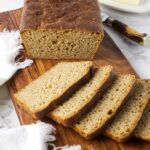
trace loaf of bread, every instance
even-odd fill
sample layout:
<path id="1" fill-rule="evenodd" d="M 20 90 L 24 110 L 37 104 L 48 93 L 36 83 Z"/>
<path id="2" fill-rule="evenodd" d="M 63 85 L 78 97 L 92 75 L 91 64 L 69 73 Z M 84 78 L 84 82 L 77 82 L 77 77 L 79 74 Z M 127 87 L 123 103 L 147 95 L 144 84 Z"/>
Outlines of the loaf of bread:
<path id="1" fill-rule="evenodd" d="M 104 93 L 102 98 L 100 99 L 99 100 L 95 107 L 84 116 L 82 117 L 80 121 L 72 125 L 72 128 L 82 136 L 87 139 L 89 139 L 93 138 L 101 133 L 103 128 L 107 125 L 110 120 L 114 117 L 120 108 L 125 102 L 132 91 L 136 78 L 135 80 L 135 76 L 131 75 L 121 75 L 117 76 L 113 83 L 108 90 Z"/>
<path id="2" fill-rule="evenodd" d="M 143 140 L 150 142 L 150 80 L 146 80 L 148 85 L 149 85 L 149 90 L 148 88 L 149 94 L 149 101 L 148 105 L 145 110 L 140 121 L 137 126 L 133 134 L 133 136 L 134 136 Z"/>
<path id="3" fill-rule="evenodd" d="M 114 119 L 107 127 L 104 131 L 104 134 L 109 137 L 117 141 L 122 142 L 126 141 L 131 135 L 136 127 L 138 123 L 141 118 L 146 106 L 147 106 L 150 96 L 150 81 L 148 84 L 148 81 L 143 79 L 139 80 L 136 81 L 134 92 L 133 96 L 129 98 L 127 102 L 123 107 L 120 112 L 116 115 Z M 142 131 L 142 128 L 141 129 Z"/>
<path id="4" fill-rule="evenodd" d="M 99 5 L 97 0 L 38 0 L 26 0 L 23 11 L 20 29 L 21 33 L 22 40 L 27 51 L 27 55 L 33 58 L 54 59 L 84 59 L 88 60 L 93 59 L 98 49 L 103 38 L 104 32 L 103 34 Z"/>
<path id="5" fill-rule="evenodd" d="M 103 91 L 107 89 L 114 77 L 113 73 L 112 72 L 112 66 L 105 66 L 96 70 L 96 71 L 92 79 L 85 85 L 75 93 L 75 94 L 62 104 L 48 114 L 48 116 L 58 123 L 62 124 L 65 126 L 69 126 L 73 123 L 77 121 L 94 106 L 97 101 L 102 93 L 103 93 Z"/>
<path id="6" fill-rule="evenodd" d="M 92 66 L 92 62 L 88 61 L 82 61 L 78 62 L 63 62 L 59 63 L 56 65 L 51 69 L 39 77 L 39 78 L 32 82 L 24 88 L 16 93 L 15 95 L 16 103 L 23 109 L 35 118 L 39 118 L 44 116 L 58 105 L 67 99 L 81 86 L 89 80 L 91 76 L 90 74 L 90 70 Z"/>

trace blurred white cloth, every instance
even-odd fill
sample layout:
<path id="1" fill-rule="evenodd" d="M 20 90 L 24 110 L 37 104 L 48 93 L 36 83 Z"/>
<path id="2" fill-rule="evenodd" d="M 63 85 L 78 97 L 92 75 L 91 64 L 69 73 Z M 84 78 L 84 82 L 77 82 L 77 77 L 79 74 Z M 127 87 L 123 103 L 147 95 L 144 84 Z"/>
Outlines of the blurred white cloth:
<path id="1" fill-rule="evenodd" d="M 19 8 L 23 7 L 24 1 L 25 0 L 0 0 L 0 13 L 3 12 L 12 10 L 19 9 Z"/>
<path id="2" fill-rule="evenodd" d="M 33 62 L 33 61 L 29 59 L 25 59 L 24 61 L 20 62 L 21 61 L 16 61 L 15 59 L 23 48 L 22 43 L 20 38 L 20 34 L 19 30 L 15 30 L 11 31 L 3 30 L 4 31 L 0 32 L 0 44 L 1 48 L 0 53 L 0 70 L 1 68 L 0 77 L 0 86 L 10 79 L 15 73 L 17 70 L 26 68 L 26 67 L 31 65 Z"/>
<path id="3" fill-rule="evenodd" d="M 55 128 L 49 124 L 48 124 L 41 122 L 37 122 L 36 124 L 26 125 L 19 127 L 9 129 L 5 130 L 0 130 L 0 150 L 37 150 L 47 150 L 47 143 L 45 142 L 52 142 L 56 140 L 55 136 L 52 134 L 55 132 Z"/>
<path id="4" fill-rule="evenodd" d="M 46 150 L 48 149 L 48 145 L 51 145 L 53 148 L 53 150 L 81 150 L 81 146 L 80 145 L 66 146 L 60 147 L 56 147 L 52 142 L 56 140 L 56 138 L 54 134 L 55 133 L 55 129 L 52 125 L 39 121 L 37 123 L 28 125 L 24 125 L 20 127 L 17 127 L 9 129 L 5 130 L 7 129 L 0 130 L 0 150 Z"/>

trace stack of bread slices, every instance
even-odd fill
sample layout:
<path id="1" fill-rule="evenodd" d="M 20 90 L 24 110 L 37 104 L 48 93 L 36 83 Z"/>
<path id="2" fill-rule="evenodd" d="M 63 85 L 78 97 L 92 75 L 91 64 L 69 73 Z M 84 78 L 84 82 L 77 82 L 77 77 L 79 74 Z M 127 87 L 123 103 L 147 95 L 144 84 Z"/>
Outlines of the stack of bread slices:
<path id="1" fill-rule="evenodd" d="M 114 73 L 112 65 L 102 66 L 98 68 L 93 67 L 93 63 L 90 61 L 79 61 L 77 62 L 63 62 L 59 63 L 42 75 L 37 79 L 15 94 L 16 103 L 23 109 L 33 117 L 39 119 L 46 116 L 52 119 L 63 126 L 70 127 L 86 139 L 90 139 L 95 137 L 101 134 L 103 134 L 117 141 L 126 141 L 132 135 L 147 141 L 150 141 L 150 101 L 149 103 L 150 95 L 150 79 L 136 79 L 134 75 L 126 74 L 120 74 Z"/>

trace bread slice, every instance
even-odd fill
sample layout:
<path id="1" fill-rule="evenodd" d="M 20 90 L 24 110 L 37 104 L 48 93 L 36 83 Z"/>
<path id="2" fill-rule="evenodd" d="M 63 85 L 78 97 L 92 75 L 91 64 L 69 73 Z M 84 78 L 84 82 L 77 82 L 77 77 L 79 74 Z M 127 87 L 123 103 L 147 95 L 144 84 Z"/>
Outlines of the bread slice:
<path id="1" fill-rule="evenodd" d="M 57 106 L 57 105 L 61 103 L 69 97 L 82 85 L 90 79 L 90 70 L 92 66 L 92 62 L 90 61 L 81 61 L 79 62 L 62 62 L 58 64 L 48 71 L 39 77 L 39 78 L 32 82 L 24 88 L 16 93 L 15 96 L 16 101 L 19 106 L 26 111 L 32 116 L 35 118 L 39 118 L 42 117 Z"/>
<path id="2" fill-rule="evenodd" d="M 147 80 L 141 79 L 140 81 L 140 79 L 136 81 L 134 92 L 133 96 L 129 98 L 127 102 L 123 107 L 120 112 L 116 115 L 113 121 L 109 124 L 104 132 L 105 135 L 117 141 L 122 142 L 127 140 L 133 132 L 143 113 L 145 108 L 147 105 L 150 97 L 149 96 L 150 89 L 148 89 L 148 84 Z"/>
<path id="3" fill-rule="evenodd" d="M 145 110 L 140 121 L 139 122 L 133 134 L 133 136 L 134 136 L 143 140 L 150 142 L 150 101 L 149 101 L 148 105 Z M 150 80 L 147 80 L 147 84 L 149 84 L 149 90 L 148 88 L 149 92 L 149 99 L 150 97 Z"/>
<path id="4" fill-rule="evenodd" d="M 135 80 L 135 76 L 131 75 L 120 75 L 118 76 L 117 76 L 110 88 L 104 93 L 102 98 L 100 98 L 98 102 L 94 108 L 81 119 L 78 123 L 74 124 L 73 124 L 72 128 L 82 136 L 87 139 L 89 139 L 93 138 L 101 132 L 102 132 L 102 130 L 117 112 L 122 105 L 123 105 L 127 98 L 130 94 L 134 86 Z"/>
<path id="5" fill-rule="evenodd" d="M 111 81 L 114 75 L 112 75 L 112 66 L 105 66 L 96 70 L 96 71 L 92 79 L 84 86 L 80 89 L 70 98 L 58 107 L 49 113 L 48 116 L 58 123 L 65 125 L 63 126 L 68 126 L 77 121 L 78 121 L 81 116 L 86 113 L 89 109 L 93 107 L 98 99 L 99 99 L 100 95 L 111 83 Z"/>

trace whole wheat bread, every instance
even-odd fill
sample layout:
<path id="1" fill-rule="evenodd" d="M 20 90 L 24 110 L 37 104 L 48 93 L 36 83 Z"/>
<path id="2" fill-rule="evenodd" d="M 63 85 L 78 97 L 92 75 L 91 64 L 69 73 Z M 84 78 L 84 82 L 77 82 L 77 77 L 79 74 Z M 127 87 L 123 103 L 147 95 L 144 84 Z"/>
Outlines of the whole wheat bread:
<path id="1" fill-rule="evenodd" d="M 141 79 L 140 81 L 140 79 L 136 81 L 134 92 L 133 96 L 128 99 L 128 100 L 121 110 L 115 117 L 113 121 L 108 125 L 104 132 L 105 135 L 117 141 L 121 142 L 125 141 L 130 137 L 138 123 L 142 116 L 144 110 L 148 103 L 150 95 L 149 97 L 150 88 L 149 90 L 150 81 L 148 84 L 147 80 Z"/>
<path id="2" fill-rule="evenodd" d="M 135 76 L 131 75 L 121 75 L 117 76 L 110 88 L 104 93 L 102 99 L 101 97 L 95 107 L 84 116 L 83 117 L 78 123 L 74 124 L 73 124 L 72 128 L 82 136 L 87 139 L 89 139 L 93 138 L 101 132 L 102 132 L 102 130 L 107 124 L 114 116 L 118 111 L 119 109 L 124 103 L 129 95 L 130 94 L 135 82 Z"/>
<path id="3" fill-rule="evenodd" d="M 110 85 L 114 75 L 112 73 L 112 66 L 105 66 L 96 70 L 96 71 L 92 79 L 84 86 L 75 93 L 75 94 L 62 104 L 48 114 L 48 116 L 58 123 L 62 124 L 65 126 L 69 126 L 79 120 L 81 116 L 82 116 L 94 106 L 96 102 L 99 98 L 103 91 Z"/>
<path id="4" fill-rule="evenodd" d="M 39 118 L 42 117 L 72 95 L 76 90 L 90 79 L 90 70 L 92 66 L 92 62 L 90 61 L 81 61 L 79 62 L 63 62 L 59 63 L 42 75 L 37 79 L 15 94 L 15 98 L 18 105 L 32 116 L 35 118 Z"/>

